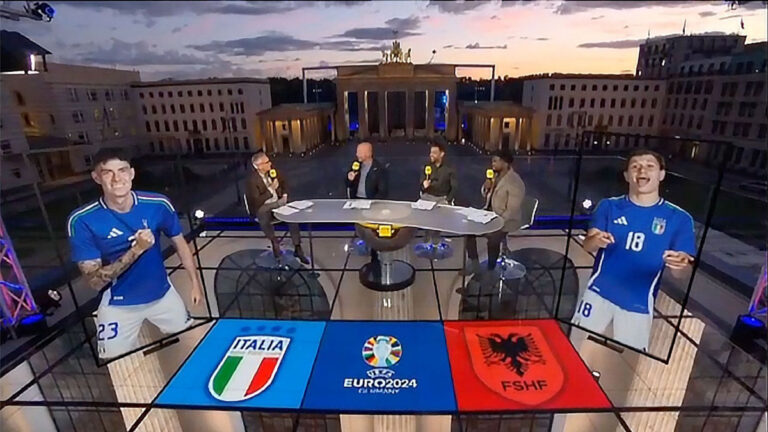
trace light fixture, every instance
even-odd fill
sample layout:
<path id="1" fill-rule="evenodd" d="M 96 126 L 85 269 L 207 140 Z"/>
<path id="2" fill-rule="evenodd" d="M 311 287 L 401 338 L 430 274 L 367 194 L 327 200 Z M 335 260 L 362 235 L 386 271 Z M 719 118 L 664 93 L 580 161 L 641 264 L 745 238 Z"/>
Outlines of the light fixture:
<path id="1" fill-rule="evenodd" d="M 198 209 L 194 211 L 194 217 L 198 219 L 202 219 L 205 215 L 204 211 L 200 209 Z"/>
<path id="2" fill-rule="evenodd" d="M 598 370 L 594 370 L 592 371 L 591 372 L 592 376 L 597 380 L 599 380 L 601 376 L 601 372 L 597 371 Z"/>
<path id="3" fill-rule="evenodd" d="M 593 203 L 590 199 L 585 199 L 582 203 L 582 205 L 584 209 L 588 209 L 592 207 Z"/>

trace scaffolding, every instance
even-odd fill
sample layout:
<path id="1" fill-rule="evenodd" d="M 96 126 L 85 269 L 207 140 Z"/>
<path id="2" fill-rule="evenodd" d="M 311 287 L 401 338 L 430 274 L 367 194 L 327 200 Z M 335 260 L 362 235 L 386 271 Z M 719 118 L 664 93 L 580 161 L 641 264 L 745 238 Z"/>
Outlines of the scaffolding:
<path id="1" fill-rule="evenodd" d="M 15 338 L 15 327 L 26 317 L 37 314 L 38 310 L 26 279 L 13 247 L 10 236 L 0 215 L 0 301 L 1 325 L 3 329 L 9 331 Z"/>

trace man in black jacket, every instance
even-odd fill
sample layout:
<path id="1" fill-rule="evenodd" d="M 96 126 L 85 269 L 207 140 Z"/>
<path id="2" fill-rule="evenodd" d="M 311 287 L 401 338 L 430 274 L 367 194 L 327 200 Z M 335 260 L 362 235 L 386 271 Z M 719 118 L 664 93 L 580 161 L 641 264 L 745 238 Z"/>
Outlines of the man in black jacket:
<path id="1" fill-rule="evenodd" d="M 251 161 L 252 168 L 246 180 L 246 202 L 250 216 L 257 217 L 262 230 L 267 237 L 271 241 L 275 257 L 279 257 L 280 253 L 279 243 L 272 224 L 274 220 L 273 210 L 286 204 L 288 199 L 288 191 L 285 182 L 279 172 L 275 172 L 277 178 L 273 178 L 269 175 L 272 168 L 271 161 L 265 153 L 261 151 L 252 156 Z M 294 255 L 302 264 L 309 264 L 309 261 L 304 254 L 301 245 L 300 231 L 297 224 L 288 224 L 294 247 Z"/>
<path id="2" fill-rule="evenodd" d="M 458 190 L 458 181 L 456 172 L 452 166 L 445 161 L 445 149 L 443 145 L 436 142 L 430 143 L 429 163 L 421 173 L 420 182 L 420 198 L 423 200 L 436 202 L 438 204 L 446 204 L 453 205 L 456 194 Z M 439 231 L 425 230 L 426 240 L 433 245 L 438 245 L 441 240 Z M 425 173 L 428 166 L 429 174 Z"/>
<path id="3" fill-rule="evenodd" d="M 354 199 L 386 199 L 388 194 L 388 177 L 386 168 L 380 161 L 373 159 L 373 151 L 372 144 L 368 142 L 363 142 L 358 144 L 356 152 L 357 164 L 352 163 L 345 179 L 348 197 Z"/>

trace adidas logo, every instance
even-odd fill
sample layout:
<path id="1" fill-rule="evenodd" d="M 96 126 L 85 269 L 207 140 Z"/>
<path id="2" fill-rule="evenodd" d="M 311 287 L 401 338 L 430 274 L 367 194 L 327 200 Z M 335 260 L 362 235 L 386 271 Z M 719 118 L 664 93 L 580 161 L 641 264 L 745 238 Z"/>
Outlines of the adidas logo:
<path id="1" fill-rule="evenodd" d="M 117 237 L 123 235 L 124 233 L 119 230 L 113 227 L 107 237 L 109 239 Z"/>
<path id="2" fill-rule="evenodd" d="M 627 225 L 628 225 L 628 223 L 627 219 L 623 216 L 621 216 L 613 221 L 614 224 Z"/>

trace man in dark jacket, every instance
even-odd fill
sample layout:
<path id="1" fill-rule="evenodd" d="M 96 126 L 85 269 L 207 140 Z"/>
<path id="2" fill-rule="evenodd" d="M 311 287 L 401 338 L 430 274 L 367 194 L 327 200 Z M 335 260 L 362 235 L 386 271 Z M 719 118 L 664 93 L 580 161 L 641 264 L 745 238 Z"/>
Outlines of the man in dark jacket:
<path id="1" fill-rule="evenodd" d="M 351 164 L 350 169 L 345 179 L 348 197 L 355 199 L 386 199 L 388 195 L 388 177 L 386 168 L 380 161 L 373 159 L 373 151 L 372 144 L 368 142 L 363 142 L 357 145 L 356 156 L 357 160 Z"/>
<path id="2" fill-rule="evenodd" d="M 251 161 L 252 168 L 246 181 L 246 204 L 250 215 L 258 218 L 261 229 L 270 240 L 272 244 L 274 254 L 276 258 L 280 256 L 280 247 L 273 225 L 274 217 L 271 211 L 286 204 L 288 200 L 288 191 L 281 175 L 275 171 L 276 179 L 269 175 L 273 165 L 268 156 L 263 152 L 258 152 L 252 156 Z M 302 264 L 309 264 L 309 261 L 304 254 L 301 245 L 299 225 L 288 223 L 289 229 L 294 246 L 294 255 Z"/>
<path id="3" fill-rule="evenodd" d="M 458 181 L 456 172 L 452 166 L 446 163 L 445 158 L 445 149 L 443 145 L 436 142 L 430 143 L 429 163 L 421 173 L 420 182 L 420 198 L 423 200 L 436 202 L 438 204 L 447 204 L 452 205 L 458 190 Z M 441 240 L 439 231 L 425 231 L 427 241 L 434 245 L 439 244 Z"/>

